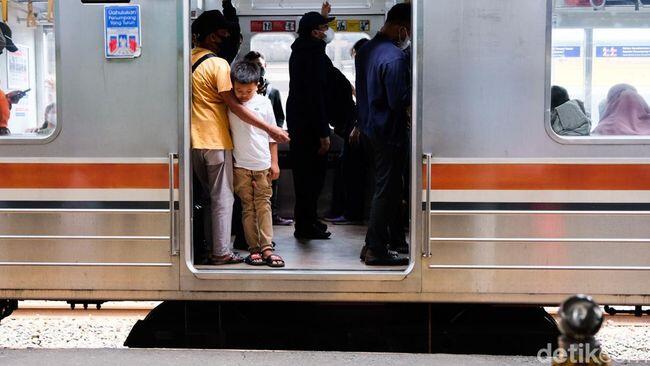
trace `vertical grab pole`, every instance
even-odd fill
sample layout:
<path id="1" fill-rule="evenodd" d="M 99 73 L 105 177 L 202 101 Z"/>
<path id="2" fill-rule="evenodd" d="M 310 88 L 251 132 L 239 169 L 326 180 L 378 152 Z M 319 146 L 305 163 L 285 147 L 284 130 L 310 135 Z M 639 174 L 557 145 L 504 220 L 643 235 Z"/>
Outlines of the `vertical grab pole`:
<path id="1" fill-rule="evenodd" d="M 179 254 L 178 242 L 176 236 L 176 226 L 175 183 L 175 162 L 178 155 L 174 153 L 169 153 L 169 199 L 170 221 L 170 247 L 171 255 L 175 256 Z"/>
<path id="2" fill-rule="evenodd" d="M 424 212 L 425 212 L 424 219 L 426 220 L 424 224 L 425 230 L 425 236 L 423 244 L 423 251 L 422 256 L 426 258 L 431 257 L 431 248 L 430 244 L 431 238 L 431 213 L 431 166 L 432 154 L 428 153 L 423 155 L 426 163 L 426 167 L 425 171 L 426 177 L 425 205 L 426 205 Z"/>

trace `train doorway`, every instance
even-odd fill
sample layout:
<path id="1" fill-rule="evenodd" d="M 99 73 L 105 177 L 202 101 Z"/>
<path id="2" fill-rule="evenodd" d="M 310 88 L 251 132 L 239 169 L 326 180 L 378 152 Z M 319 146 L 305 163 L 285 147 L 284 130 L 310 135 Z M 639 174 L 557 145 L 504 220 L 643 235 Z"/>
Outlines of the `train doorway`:
<path id="1" fill-rule="evenodd" d="M 345 196 L 341 192 L 345 187 L 340 167 L 342 154 L 345 143 L 344 138 L 332 133 L 330 150 L 327 157 L 328 165 L 326 183 L 319 200 L 318 211 L 321 220 L 332 234 L 328 240 L 304 240 L 294 237 L 294 225 L 274 225 L 274 241 L 276 252 L 284 258 L 287 266 L 280 270 L 243 264 L 215 266 L 203 263 L 198 253 L 196 226 L 196 210 L 186 209 L 194 214 L 186 225 L 190 232 L 184 249 L 187 266 L 192 275 L 201 278 L 222 279 L 224 275 L 266 275 L 272 273 L 279 275 L 312 275 L 385 274 L 403 276 L 411 272 L 418 257 L 413 233 L 414 226 L 411 207 L 411 190 L 407 185 L 403 203 L 404 211 L 403 222 L 406 229 L 411 261 L 407 266 L 367 266 L 360 259 L 361 250 L 364 245 L 369 208 L 372 195 L 372 179 L 371 172 L 363 178 L 363 217 L 353 222 L 346 222 L 344 214 Z M 281 95 L 282 106 L 285 111 L 287 98 L 289 94 L 289 58 L 300 18 L 306 11 L 320 11 L 320 0 L 307 0 L 288 4 L 280 1 L 270 0 L 261 2 L 241 1 L 235 4 L 242 35 L 242 44 L 237 58 L 242 57 L 251 51 L 257 51 L 263 55 L 267 64 L 265 77 Z M 359 39 L 370 39 L 381 29 L 390 2 L 378 4 L 365 1 L 347 0 L 334 3 L 331 15 L 337 18 L 330 26 L 335 32 L 334 40 L 327 47 L 326 52 L 334 64 L 354 86 L 355 76 L 354 60 L 350 50 Z M 281 144 L 279 148 L 279 163 L 281 170 L 277 192 L 277 215 L 285 219 L 293 219 L 294 213 L 295 195 L 291 153 L 288 144 Z M 222 1 L 192 1 L 190 14 L 194 19 L 203 11 L 215 9 L 222 10 Z M 191 182 L 191 176 L 185 176 L 188 197 L 197 197 Z M 232 245 L 244 257 L 249 253 L 236 240 L 235 236 Z M 406 182 L 412 181 L 410 168 L 405 173 Z M 236 218 L 233 223 L 233 235 L 236 231 Z M 369 167 L 368 162 L 364 160 L 364 168 Z M 283 128 L 288 128 L 285 121 Z"/>

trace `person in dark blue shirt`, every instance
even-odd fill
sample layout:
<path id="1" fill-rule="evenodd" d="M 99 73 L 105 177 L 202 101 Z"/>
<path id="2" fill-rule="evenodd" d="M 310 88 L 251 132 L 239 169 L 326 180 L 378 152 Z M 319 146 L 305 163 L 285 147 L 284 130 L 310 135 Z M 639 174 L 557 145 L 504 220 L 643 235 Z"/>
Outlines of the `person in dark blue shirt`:
<path id="1" fill-rule="evenodd" d="M 356 62 L 356 91 L 358 110 L 358 127 L 370 143 L 370 149 L 375 165 L 375 190 L 372 202 L 367 234 L 361 256 L 367 265 L 408 265 L 408 258 L 402 257 L 388 248 L 407 248 L 404 230 L 399 213 L 401 209 L 404 186 L 402 171 L 407 161 L 409 118 L 407 112 L 411 102 L 411 75 L 408 55 L 404 51 L 410 46 L 411 24 L 411 4 L 397 4 L 388 13 L 386 23 L 378 34 L 358 51 Z"/>

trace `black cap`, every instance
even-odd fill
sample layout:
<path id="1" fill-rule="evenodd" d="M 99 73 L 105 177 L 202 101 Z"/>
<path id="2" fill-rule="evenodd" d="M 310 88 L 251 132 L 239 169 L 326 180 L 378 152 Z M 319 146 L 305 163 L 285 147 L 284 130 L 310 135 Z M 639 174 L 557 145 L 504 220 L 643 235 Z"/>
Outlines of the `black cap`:
<path id="1" fill-rule="evenodd" d="M 215 32 L 222 29 L 233 31 L 238 24 L 228 21 L 222 13 L 218 10 L 210 10 L 202 13 L 199 16 L 193 23 L 191 27 L 192 34 L 197 36 L 197 38 L 202 39 Z"/>
<path id="2" fill-rule="evenodd" d="M 304 14 L 299 23 L 298 33 L 303 33 L 310 32 L 313 30 L 318 28 L 319 26 L 327 24 L 336 19 L 335 17 L 323 17 L 320 13 L 313 11 L 315 12 L 309 12 Z"/>
<path id="3" fill-rule="evenodd" d="M 5 47 L 8 51 L 13 52 L 19 51 L 18 50 L 18 49 L 13 42 L 12 37 L 12 32 L 10 28 L 6 23 L 2 22 L 0 22 L 0 30 L 5 39 L 6 42 Z"/>

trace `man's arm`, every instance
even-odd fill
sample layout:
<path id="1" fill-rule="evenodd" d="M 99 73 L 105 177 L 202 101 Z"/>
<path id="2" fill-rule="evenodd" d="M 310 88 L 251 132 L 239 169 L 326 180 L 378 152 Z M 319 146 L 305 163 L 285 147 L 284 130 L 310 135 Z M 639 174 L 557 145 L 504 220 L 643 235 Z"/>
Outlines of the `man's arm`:
<path id="1" fill-rule="evenodd" d="M 245 107 L 241 103 L 233 94 L 231 90 L 219 93 L 230 110 L 232 112 L 245 122 L 268 133 L 272 139 L 280 143 L 285 143 L 290 141 L 288 133 L 277 126 L 267 124 L 267 123 Z"/>
<path id="2" fill-rule="evenodd" d="M 236 9 L 233 5 L 231 0 L 224 0 L 222 1 L 223 13 L 224 17 L 229 21 L 238 23 L 240 21 L 239 20 Z"/>
<path id="3" fill-rule="evenodd" d="M 312 90 L 314 101 L 315 101 L 313 115 L 314 115 L 313 122 L 320 139 L 320 147 L 318 151 L 318 155 L 323 156 L 329 152 L 331 144 L 330 138 L 331 132 L 329 121 L 328 104 L 327 100 L 328 86 L 329 67 L 333 67 L 321 58 L 320 63 L 317 68 L 316 81 Z"/>
<path id="4" fill-rule="evenodd" d="M 327 18 L 331 12 L 332 7 L 329 1 L 324 1 L 321 8 L 321 15 L 326 18 Z"/>
<path id="5" fill-rule="evenodd" d="M 407 107 L 411 105 L 411 91 L 412 87 L 410 81 L 410 71 L 405 57 L 389 63 L 384 66 L 384 84 L 386 87 L 388 102 L 389 106 L 392 110 L 405 112 Z"/>
<path id="6" fill-rule="evenodd" d="M 273 112 L 276 120 L 276 124 L 281 128 L 284 124 L 285 120 L 285 116 L 282 104 L 280 91 L 274 88 L 272 88 L 270 95 L 271 99 L 273 108 Z"/>

